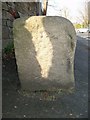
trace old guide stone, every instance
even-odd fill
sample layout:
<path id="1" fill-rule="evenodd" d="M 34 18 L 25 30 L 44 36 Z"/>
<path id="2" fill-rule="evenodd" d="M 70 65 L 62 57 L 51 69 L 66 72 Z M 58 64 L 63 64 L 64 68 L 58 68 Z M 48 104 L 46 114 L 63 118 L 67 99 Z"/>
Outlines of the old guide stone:
<path id="1" fill-rule="evenodd" d="M 52 16 L 32 16 L 34 17 L 24 18 L 20 18 L 14 21 L 14 40 L 15 52 L 18 69 L 19 77 L 21 84 L 23 90 L 28 90 L 32 91 L 39 90 L 43 90 L 64 89 L 69 89 L 73 88 L 75 84 L 74 75 L 74 58 L 76 43 L 76 35 L 75 30 L 71 22 L 68 20 L 62 17 Z"/>

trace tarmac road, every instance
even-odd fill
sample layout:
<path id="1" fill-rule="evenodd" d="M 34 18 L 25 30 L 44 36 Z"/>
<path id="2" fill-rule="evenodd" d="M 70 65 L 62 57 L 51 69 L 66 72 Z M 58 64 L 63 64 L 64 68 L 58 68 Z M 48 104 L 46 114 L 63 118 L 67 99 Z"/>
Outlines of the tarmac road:
<path id="1" fill-rule="evenodd" d="M 29 96 L 23 93 L 20 93 L 18 89 L 17 91 L 18 76 L 16 68 L 15 60 L 14 59 L 5 61 L 4 59 L 3 64 L 3 102 L 2 106 L 3 110 L 3 118 L 87 118 L 88 116 L 88 63 L 88 56 L 90 56 L 90 53 L 87 51 L 90 51 L 90 46 L 87 44 L 89 40 L 84 36 L 83 38 L 82 35 L 79 34 L 77 37 L 77 44 L 75 56 L 75 81 L 76 85 L 75 88 L 75 92 L 71 94 L 68 94 L 60 95 L 61 93 L 56 95 L 51 98 L 50 99 L 50 95 L 47 100 L 43 99 L 42 94 L 41 96 L 35 93 L 34 93 Z"/>

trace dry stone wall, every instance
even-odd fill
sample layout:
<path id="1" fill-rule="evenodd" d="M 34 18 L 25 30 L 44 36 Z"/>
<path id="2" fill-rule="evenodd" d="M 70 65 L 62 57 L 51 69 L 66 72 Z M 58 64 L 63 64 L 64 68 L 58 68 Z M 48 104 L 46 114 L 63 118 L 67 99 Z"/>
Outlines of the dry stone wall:
<path id="1" fill-rule="evenodd" d="M 2 40 L 3 48 L 10 42 L 12 41 L 13 37 L 13 32 L 12 28 L 13 26 L 13 22 L 14 18 L 13 17 L 8 11 L 8 7 L 6 3 L 2 2 Z M 12 4 L 9 5 L 12 6 Z"/>
<path id="2" fill-rule="evenodd" d="M 41 14 L 41 3 L 39 2 L 2 2 L 2 41 L 3 47 L 4 49 L 7 45 L 8 44 L 13 41 L 13 22 L 15 19 L 11 13 L 10 14 L 9 9 L 17 11 L 19 13 L 20 17 L 27 16 L 36 16 Z"/>

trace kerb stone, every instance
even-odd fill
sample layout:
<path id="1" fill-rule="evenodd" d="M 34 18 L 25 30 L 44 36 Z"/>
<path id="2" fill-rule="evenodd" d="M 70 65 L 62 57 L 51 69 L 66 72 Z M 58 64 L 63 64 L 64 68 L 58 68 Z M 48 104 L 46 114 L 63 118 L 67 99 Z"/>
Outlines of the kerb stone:
<path id="1" fill-rule="evenodd" d="M 19 78 L 21 83 L 22 89 L 25 90 L 35 91 L 42 90 L 64 89 L 70 89 L 75 87 L 74 70 L 74 60 L 76 44 L 76 35 L 75 30 L 71 22 L 68 20 L 62 17 L 52 16 L 31 16 L 33 17 L 25 18 L 20 18 L 14 21 L 14 39 L 15 53 L 18 69 Z"/>

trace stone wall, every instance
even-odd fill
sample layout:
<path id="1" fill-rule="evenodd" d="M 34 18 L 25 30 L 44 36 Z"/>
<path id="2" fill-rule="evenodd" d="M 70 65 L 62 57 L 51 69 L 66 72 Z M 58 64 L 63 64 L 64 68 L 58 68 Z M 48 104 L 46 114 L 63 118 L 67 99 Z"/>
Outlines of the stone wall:
<path id="1" fill-rule="evenodd" d="M 8 11 L 8 7 L 6 3 L 3 2 L 2 5 L 2 40 L 3 48 L 6 47 L 7 44 L 12 41 L 13 37 L 13 31 L 12 30 L 14 18 L 13 17 Z M 12 3 L 9 5 L 12 6 Z"/>
<path id="2" fill-rule="evenodd" d="M 11 13 L 10 14 L 9 9 L 17 11 L 19 13 L 20 17 L 27 16 L 33 16 L 40 15 L 41 13 L 41 9 L 40 2 L 28 2 L 30 3 L 26 2 L 2 2 L 2 44 L 3 48 L 5 48 L 9 42 L 13 41 L 13 22 L 15 19 Z"/>
<path id="3" fill-rule="evenodd" d="M 28 2 L 30 3 L 24 2 L 22 3 L 20 2 L 16 3 L 15 2 L 15 7 L 16 9 L 22 17 L 25 16 L 34 16 L 41 15 L 41 11 L 40 13 L 41 9 L 40 4 L 39 2 L 35 3 L 37 2 Z M 40 12 L 39 10 L 40 8 Z"/>

